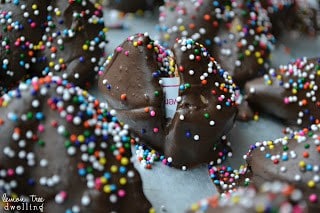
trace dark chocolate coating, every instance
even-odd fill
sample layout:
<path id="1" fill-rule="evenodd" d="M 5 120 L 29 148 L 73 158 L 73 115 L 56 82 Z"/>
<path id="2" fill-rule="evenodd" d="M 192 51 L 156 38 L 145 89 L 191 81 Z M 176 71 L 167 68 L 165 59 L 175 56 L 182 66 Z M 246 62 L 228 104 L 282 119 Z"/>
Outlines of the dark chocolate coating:
<path id="1" fill-rule="evenodd" d="M 88 87 L 99 70 L 99 62 L 104 53 L 104 47 L 107 42 L 105 36 L 103 15 L 101 6 L 93 5 L 89 0 L 81 1 L 36 1 L 38 0 L 26 1 L 21 0 L 16 3 L 12 1 L 5 2 L 1 1 L 0 17 L 3 22 L 3 26 L 0 31 L 0 39 L 6 41 L 6 45 L 0 45 L 0 61 L 1 77 L 0 84 L 1 94 L 18 84 L 20 80 L 26 79 L 33 76 L 44 76 L 51 72 L 55 75 L 61 75 L 65 79 L 79 86 Z"/>
<path id="2" fill-rule="evenodd" d="M 312 125 L 311 130 L 305 129 L 295 132 L 291 132 L 286 137 L 274 140 L 258 142 L 252 146 L 246 156 L 247 163 L 252 172 L 252 176 L 249 180 L 255 185 L 261 185 L 264 181 L 278 180 L 287 182 L 294 185 L 302 191 L 310 212 L 319 212 L 320 208 L 320 184 L 319 167 L 320 157 L 319 153 L 320 149 L 319 142 L 320 125 Z"/>
<path id="3" fill-rule="evenodd" d="M 33 71 L 33 64 L 32 59 L 35 59 L 35 50 L 28 44 L 37 44 L 41 39 L 44 30 L 41 28 L 42 20 L 46 20 L 46 8 L 48 4 L 43 1 L 37 0 L 33 0 L 27 1 L 21 0 L 21 5 L 16 5 L 11 2 L 7 3 L 0 1 L 0 19 L 2 22 L 0 32 L 0 39 L 1 43 L 0 48 L 0 94 L 2 94 L 9 89 L 17 85 L 20 80 L 28 77 Z M 38 5 L 39 14 L 37 16 L 35 10 L 32 9 L 31 5 Z M 22 4 L 28 5 L 24 10 L 20 8 Z M 24 14 L 29 14 L 25 18 Z M 35 25 L 38 27 L 31 27 Z"/>
<path id="4" fill-rule="evenodd" d="M 193 39 L 206 46 L 211 55 L 220 63 L 222 67 L 228 71 L 238 85 L 242 86 L 246 81 L 262 74 L 269 65 L 269 55 L 273 45 L 274 37 L 270 32 L 271 24 L 266 12 L 261 6 L 258 1 L 253 1 L 250 4 L 245 1 L 239 1 L 231 3 L 230 1 L 214 1 L 210 0 L 198 1 L 169 1 L 160 9 L 159 24 L 160 38 L 164 45 L 171 47 L 176 39 L 185 37 Z"/>
<path id="5" fill-rule="evenodd" d="M 163 0 L 133 0 L 135 1 L 129 0 L 108 0 L 106 4 L 107 7 L 110 8 L 118 10 L 125 13 L 134 13 L 134 12 L 150 10 L 155 10 L 158 6 L 163 4 Z"/>
<path id="6" fill-rule="evenodd" d="M 201 213 L 246 213 L 269 212 L 299 212 L 304 213 L 308 212 L 306 208 L 306 204 L 305 200 L 301 196 L 302 192 L 295 187 L 284 182 L 272 181 L 274 182 L 266 182 L 256 187 L 251 186 L 246 188 L 240 188 L 235 192 L 221 196 L 217 195 L 206 199 L 204 199 L 195 204 L 188 210 L 186 212 L 190 213 L 194 212 Z"/>
<path id="7" fill-rule="evenodd" d="M 135 169 L 130 161 L 131 153 L 131 139 L 128 130 L 118 122 L 112 111 L 108 111 L 105 104 L 101 103 L 86 91 L 74 86 L 58 77 L 48 77 L 38 79 L 28 80 L 26 84 L 21 83 L 18 89 L 11 91 L 0 98 L 0 152 L 0 188 L 1 196 L 10 197 L 14 192 L 19 196 L 35 195 L 44 198 L 44 212 L 68 212 L 75 208 L 83 212 L 149 212 L 151 205 L 144 195 L 142 189 L 142 184 L 139 173 Z"/>
<path id="8" fill-rule="evenodd" d="M 318 91 L 318 87 L 320 84 L 319 69 L 320 65 L 318 57 L 309 59 L 305 58 L 300 58 L 286 65 L 282 65 L 276 70 L 270 69 L 268 74 L 263 77 L 247 82 L 245 86 L 246 100 L 248 101 L 249 105 L 255 108 L 259 111 L 268 113 L 283 120 L 287 123 L 295 125 L 304 126 L 319 122 L 320 116 L 320 94 Z"/>
<path id="9" fill-rule="evenodd" d="M 140 33 L 130 37 L 119 46 L 115 51 L 107 66 L 104 74 L 99 77 L 99 89 L 105 96 L 110 107 L 116 109 L 119 120 L 128 124 L 147 146 L 155 149 L 166 156 L 172 158 L 172 165 L 177 167 L 186 166 L 193 166 L 205 162 L 222 160 L 230 152 L 230 148 L 226 145 L 225 139 L 220 139 L 232 128 L 237 110 L 234 101 L 236 88 L 230 76 L 210 56 L 202 45 L 190 39 L 181 40 L 176 43 L 173 50 L 173 57 L 175 62 L 170 61 L 171 55 L 165 53 L 169 51 L 156 44 L 147 36 Z M 159 81 L 161 76 L 169 75 L 175 67 L 178 67 L 180 80 L 179 99 L 175 116 L 170 120 L 166 121 L 164 104 L 165 98 Z M 171 67 L 166 67 L 165 64 L 173 64 Z"/>
<path id="10" fill-rule="evenodd" d="M 313 36 L 317 34 L 319 30 L 319 22 L 318 18 L 320 9 L 319 7 L 319 3 L 313 0 L 309 1 L 299 0 L 265 0 L 261 0 L 261 3 L 268 12 L 269 17 L 272 24 L 272 31 L 275 36 L 280 37 L 282 36 L 284 40 L 288 35 L 288 33 L 295 31 L 302 35 L 306 35 Z"/>

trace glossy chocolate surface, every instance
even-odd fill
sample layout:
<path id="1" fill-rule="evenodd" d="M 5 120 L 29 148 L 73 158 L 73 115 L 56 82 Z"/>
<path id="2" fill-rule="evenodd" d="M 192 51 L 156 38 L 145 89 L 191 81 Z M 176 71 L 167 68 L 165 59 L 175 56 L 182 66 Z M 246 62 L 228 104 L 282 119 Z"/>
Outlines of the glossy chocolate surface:
<path id="1" fill-rule="evenodd" d="M 104 103 L 101 103 L 86 91 L 72 85 L 59 77 L 46 77 L 38 79 L 35 78 L 19 85 L 18 89 L 12 90 L 0 98 L 0 174 L 0 188 L 1 196 L 15 197 L 35 195 L 44 199 L 44 212 L 148 212 L 152 206 L 143 194 L 140 176 L 131 163 L 131 143 L 133 139 L 129 135 L 128 127 L 120 125 L 113 111 L 109 111 Z M 17 203 L 10 202 L 3 205 L 17 206 Z M 34 201 L 31 205 L 38 205 Z"/>
<path id="2" fill-rule="evenodd" d="M 110 107 L 116 109 L 119 120 L 127 123 L 146 145 L 162 153 L 167 157 L 172 158 L 172 165 L 177 167 L 186 166 L 193 166 L 200 163 L 212 161 L 219 162 L 227 156 L 230 151 L 224 136 L 232 127 L 237 111 L 235 104 L 235 92 L 236 88 L 231 78 L 209 54 L 202 45 L 190 39 L 183 39 L 176 42 L 172 53 L 157 44 L 146 35 L 138 34 L 130 37 L 117 48 L 107 65 L 105 73 L 99 77 L 99 89 L 105 96 Z M 173 118 L 167 121 L 165 117 L 164 103 L 165 99 L 159 80 L 161 76 L 173 76 L 176 68 L 180 81 L 177 109 Z"/>

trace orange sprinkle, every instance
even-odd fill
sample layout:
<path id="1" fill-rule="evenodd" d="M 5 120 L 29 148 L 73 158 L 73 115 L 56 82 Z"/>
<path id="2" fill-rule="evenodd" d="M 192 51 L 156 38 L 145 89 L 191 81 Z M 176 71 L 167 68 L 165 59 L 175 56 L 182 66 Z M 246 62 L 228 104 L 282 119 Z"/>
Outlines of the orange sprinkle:
<path id="1" fill-rule="evenodd" d="M 118 150 L 120 154 L 124 154 L 125 153 L 125 149 L 122 147 L 121 146 Z"/>
<path id="2" fill-rule="evenodd" d="M 303 156 L 304 158 L 308 158 L 309 156 L 309 154 L 306 150 L 304 153 L 303 151 Z"/>
<path id="3" fill-rule="evenodd" d="M 124 100 L 128 99 L 127 98 L 126 94 L 121 94 L 120 99 L 124 101 Z"/>
<path id="4" fill-rule="evenodd" d="M 75 142 L 77 140 L 77 136 L 75 134 L 71 134 L 73 135 L 70 135 L 70 140 L 71 142 Z"/>
<path id="5" fill-rule="evenodd" d="M 122 156 L 120 154 L 116 156 L 116 160 L 119 161 L 121 160 Z"/>
<path id="6" fill-rule="evenodd" d="M 190 23 L 189 26 L 190 29 L 195 29 L 195 24 L 194 23 Z"/>
<path id="7" fill-rule="evenodd" d="M 144 112 L 148 113 L 149 111 L 149 107 L 145 107 L 144 110 Z"/>
<path id="8" fill-rule="evenodd" d="M 305 106 L 306 106 L 308 102 L 306 101 L 308 100 L 304 99 L 302 101 L 302 105 Z"/>
<path id="9" fill-rule="evenodd" d="M 133 146 L 136 142 L 135 139 L 131 138 L 130 142 Z"/>
<path id="10" fill-rule="evenodd" d="M 57 52 L 57 48 L 55 47 L 51 47 L 50 50 L 52 53 L 56 53 Z"/>
<path id="11" fill-rule="evenodd" d="M 211 18 L 209 14 L 205 14 L 203 18 L 204 18 L 205 21 L 209 21 Z"/>
<path id="12" fill-rule="evenodd" d="M 17 127 L 15 128 L 14 129 L 14 133 L 19 134 L 21 133 L 21 129 Z"/>
<path id="13" fill-rule="evenodd" d="M 206 81 L 205 79 L 201 81 L 202 86 L 203 85 L 206 85 L 207 83 L 207 79 Z"/>

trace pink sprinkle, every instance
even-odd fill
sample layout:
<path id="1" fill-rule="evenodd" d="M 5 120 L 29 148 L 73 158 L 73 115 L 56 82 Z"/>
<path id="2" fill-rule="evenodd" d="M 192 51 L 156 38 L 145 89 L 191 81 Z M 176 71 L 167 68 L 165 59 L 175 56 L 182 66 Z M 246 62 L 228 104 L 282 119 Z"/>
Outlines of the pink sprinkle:
<path id="1" fill-rule="evenodd" d="M 123 48 L 119 46 L 116 48 L 117 53 L 118 52 L 122 52 Z"/>
<path id="2" fill-rule="evenodd" d="M 150 112 L 150 116 L 154 117 L 156 114 L 157 113 L 153 110 L 151 111 Z"/>
<path id="3" fill-rule="evenodd" d="M 9 177 L 10 176 L 13 176 L 14 174 L 14 170 L 12 169 L 8 169 L 7 173 Z"/>
<path id="4" fill-rule="evenodd" d="M 125 51 L 125 55 L 128 56 L 129 55 L 129 51 Z"/>
<path id="5" fill-rule="evenodd" d="M 98 177 L 95 181 L 95 188 L 99 190 L 100 189 L 101 189 L 102 184 L 100 179 Z"/>
<path id="6" fill-rule="evenodd" d="M 120 197 L 124 197 L 126 194 L 126 192 L 122 189 L 121 188 L 118 192 L 118 196 Z"/>
<path id="7" fill-rule="evenodd" d="M 64 199 L 62 200 L 66 200 L 67 196 L 67 192 L 63 191 L 62 191 L 58 194 Z"/>
<path id="8" fill-rule="evenodd" d="M 318 200 L 318 198 L 316 194 L 311 194 L 309 197 L 309 201 L 313 203 L 316 203 Z"/>
<path id="9" fill-rule="evenodd" d="M 159 131 L 159 129 L 157 128 L 153 128 L 153 132 L 156 133 L 160 132 Z"/>
<path id="10" fill-rule="evenodd" d="M 44 129 L 44 125 L 40 124 L 39 123 L 38 130 L 39 132 L 43 132 L 45 128 Z"/>
<path id="11" fill-rule="evenodd" d="M 284 103 L 287 104 L 289 104 L 289 98 L 285 97 L 284 99 Z"/>
<path id="12" fill-rule="evenodd" d="M 69 114 L 66 116 L 66 120 L 69 122 L 71 122 L 73 120 L 73 116 Z"/>
<path id="13" fill-rule="evenodd" d="M 33 22 L 30 24 L 31 28 L 35 28 L 36 27 L 36 23 L 34 22 Z"/>
<path id="14" fill-rule="evenodd" d="M 167 164 L 167 160 L 165 159 L 163 159 L 162 162 L 165 166 Z"/>

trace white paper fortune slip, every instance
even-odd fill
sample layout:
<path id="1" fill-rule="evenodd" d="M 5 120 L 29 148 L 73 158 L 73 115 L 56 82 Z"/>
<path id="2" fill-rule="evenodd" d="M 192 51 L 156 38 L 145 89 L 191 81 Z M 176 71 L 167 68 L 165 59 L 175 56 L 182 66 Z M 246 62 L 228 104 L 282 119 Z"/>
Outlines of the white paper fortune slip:
<path id="1" fill-rule="evenodd" d="M 174 115 L 176 111 L 177 106 L 177 102 L 176 99 L 178 96 L 179 89 L 180 79 L 179 77 L 172 77 L 170 78 L 161 78 L 162 82 L 163 91 L 165 95 L 165 106 L 166 118 L 173 118 Z"/>

